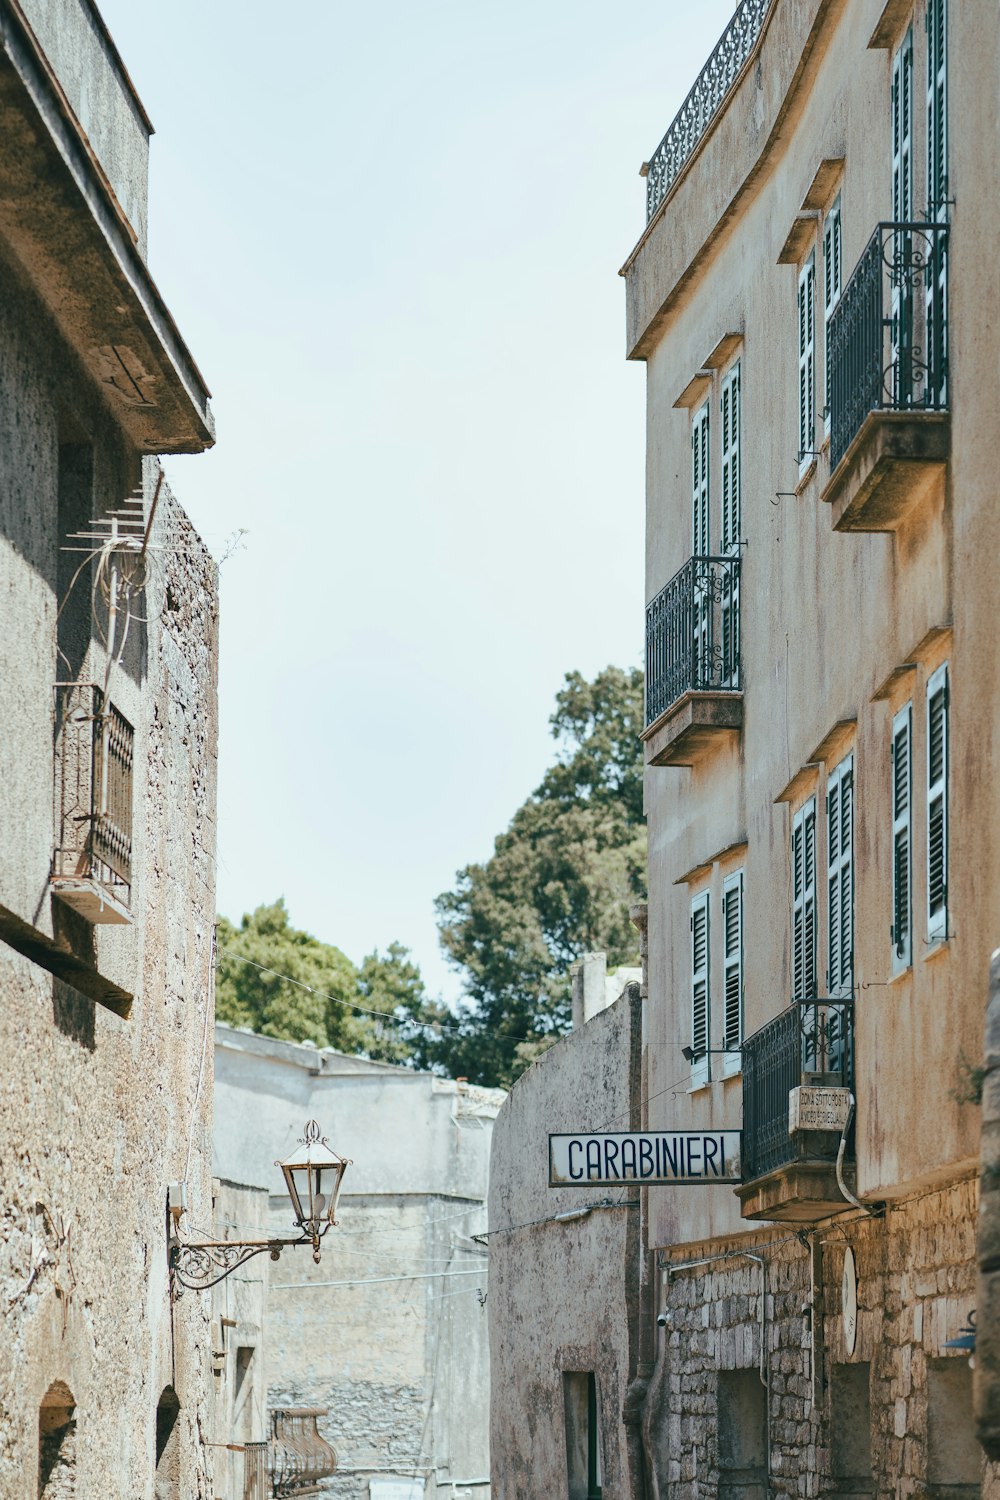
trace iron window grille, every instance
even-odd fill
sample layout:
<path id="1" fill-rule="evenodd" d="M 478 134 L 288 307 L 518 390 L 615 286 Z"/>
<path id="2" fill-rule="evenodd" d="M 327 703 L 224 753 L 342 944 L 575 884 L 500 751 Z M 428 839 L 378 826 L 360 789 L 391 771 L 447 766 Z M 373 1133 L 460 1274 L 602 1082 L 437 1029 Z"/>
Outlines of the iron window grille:
<path id="1" fill-rule="evenodd" d="M 94 683 L 57 684 L 56 791 L 56 820 L 57 840 L 53 863 L 53 876 L 92 882 L 128 907 L 131 893 L 132 863 L 134 728 Z"/>
<path id="2" fill-rule="evenodd" d="M 946 223 L 882 222 L 876 228 L 829 319 L 829 350 L 831 429 L 831 469 L 839 463 L 868 415 L 874 411 L 939 411 L 947 409 L 947 266 L 949 227 Z"/>
<path id="3" fill-rule="evenodd" d="M 646 726 L 650 725 L 688 691 L 740 691 L 739 558 L 734 556 L 693 556 L 646 607 Z"/>
<path id="4" fill-rule="evenodd" d="M 333 1447 L 318 1431 L 318 1418 L 327 1415 L 327 1407 L 303 1407 L 299 1408 L 275 1408 L 270 1412 L 272 1424 L 271 1459 L 272 1495 L 282 1500 L 321 1493 L 321 1481 L 333 1476 L 337 1469 L 337 1456 Z"/>
<path id="5" fill-rule="evenodd" d="M 246 1442 L 243 1446 L 244 1456 L 244 1479 L 242 1500 L 270 1500 L 270 1474 L 268 1462 L 269 1445 L 267 1440 Z"/>
<path id="6" fill-rule="evenodd" d="M 811 1083 L 820 1078 L 825 1086 L 855 1087 L 854 1001 L 823 999 L 794 1003 L 743 1043 L 743 1151 L 744 1179 L 750 1181 L 800 1158 L 801 1152 L 789 1132 L 789 1094 L 807 1078 Z"/>

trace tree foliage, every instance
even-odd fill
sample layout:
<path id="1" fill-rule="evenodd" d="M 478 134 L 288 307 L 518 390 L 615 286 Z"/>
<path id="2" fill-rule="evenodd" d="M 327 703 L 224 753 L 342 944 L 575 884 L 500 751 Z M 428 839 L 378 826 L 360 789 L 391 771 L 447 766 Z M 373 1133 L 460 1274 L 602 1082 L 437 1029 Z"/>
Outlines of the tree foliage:
<path id="1" fill-rule="evenodd" d="M 415 1024 L 418 1020 L 437 1021 L 445 1014 L 443 1007 L 429 1000 L 420 973 L 403 944 L 392 942 L 384 953 L 376 951 L 366 957 L 357 969 L 340 949 L 291 926 L 283 898 L 244 916 L 238 927 L 220 916 L 217 927 L 216 1015 L 219 1020 L 271 1036 L 414 1066 L 428 1066 L 432 1061 L 426 1039 L 433 1034 Z M 386 1012 L 386 1018 L 365 1013 L 373 1011 Z"/>
<path id="2" fill-rule="evenodd" d="M 610 965 L 638 961 L 638 937 L 628 918 L 629 907 L 644 891 L 646 844 L 642 808 L 642 762 L 639 740 L 643 713 L 641 672 L 608 667 L 589 683 L 577 672 L 567 674 L 549 724 L 560 748 L 555 763 L 497 840 L 490 860 L 459 870 L 455 888 L 436 900 L 441 942 L 453 965 L 463 972 L 467 1000 L 460 1010 L 460 1034 L 442 1034 L 434 1055 L 449 1070 L 477 1081 L 507 1086 L 569 1024 L 571 1015 L 570 965 L 586 951 L 606 951 Z"/>

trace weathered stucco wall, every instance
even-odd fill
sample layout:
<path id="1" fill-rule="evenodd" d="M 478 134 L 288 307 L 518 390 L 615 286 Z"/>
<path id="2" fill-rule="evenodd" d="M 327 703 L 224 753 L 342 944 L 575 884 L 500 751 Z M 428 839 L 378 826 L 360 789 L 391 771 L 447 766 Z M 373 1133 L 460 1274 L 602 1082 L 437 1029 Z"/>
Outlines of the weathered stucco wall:
<path id="1" fill-rule="evenodd" d="M 556 1044 L 517 1081 L 500 1113 L 494 1133 L 489 1200 L 490 1258 L 489 1326 L 492 1373 L 491 1426 L 493 1493 L 497 1500 L 535 1500 L 542 1496 L 577 1495 L 568 1470 L 564 1374 L 596 1375 L 604 1497 L 613 1500 L 636 1493 L 621 1417 L 629 1380 L 635 1372 L 639 1279 L 639 1193 L 548 1186 L 548 1133 L 566 1130 L 633 1129 L 638 1127 L 642 1001 L 634 984 L 612 1005 Z M 561 1221 L 558 1217 L 611 1199 L 615 1205 Z"/>
<path id="2" fill-rule="evenodd" d="M 418 1478 L 432 1495 L 439 1485 L 454 1483 L 460 1496 L 483 1498 L 488 1492 L 489 1369 L 485 1299 L 488 1284 L 486 1250 L 470 1237 L 484 1231 L 490 1137 L 501 1094 L 311 1047 L 282 1042 L 220 1025 L 216 1029 L 216 1163 L 218 1172 L 270 1188 L 270 1228 L 278 1235 L 292 1232 L 290 1204 L 274 1160 L 290 1153 L 308 1118 L 315 1118 L 334 1149 L 352 1160 L 345 1176 L 336 1228 L 327 1234 L 318 1267 L 307 1251 L 286 1250 L 271 1271 L 268 1313 L 268 1365 L 271 1406 L 328 1405 L 319 1427 L 338 1452 L 341 1470 L 324 1492 L 350 1500 L 367 1500 L 369 1478 Z"/>

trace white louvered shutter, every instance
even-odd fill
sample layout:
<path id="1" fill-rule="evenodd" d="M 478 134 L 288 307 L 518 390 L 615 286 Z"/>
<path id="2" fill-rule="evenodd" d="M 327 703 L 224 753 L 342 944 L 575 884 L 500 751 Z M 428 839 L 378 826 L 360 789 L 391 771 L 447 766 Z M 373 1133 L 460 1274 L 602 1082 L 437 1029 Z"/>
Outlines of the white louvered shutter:
<path id="1" fill-rule="evenodd" d="M 707 400 L 695 416 L 692 433 L 692 555 L 694 559 L 707 557 L 710 552 L 709 482 L 710 476 L 709 449 L 710 427 L 710 408 Z M 713 685 L 711 678 L 712 662 L 712 624 L 710 590 L 695 586 L 692 608 L 692 687 L 707 688 Z M 696 564 L 696 584 L 700 573 Z"/>
<path id="2" fill-rule="evenodd" d="M 913 215 L 912 112 L 913 39 L 911 27 L 893 58 L 892 94 L 892 150 L 893 218 L 896 223 L 912 221 Z"/>
<path id="3" fill-rule="evenodd" d="M 831 425 L 831 364 L 830 319 L 840 299 L 842 288 L 842 259 L 841 200 L 839 194 L 825 217 L 823 241 L 824 309 L 824 349 L 825 371 L 824 398 L 824 433 L 829 436 Z"/>
<path id="4" fill-rule="evenodd" d="M 928 940 L 933 941 L 946 938 L 948 930 L 948 809 L 947 805 L 949 737 L 949 691 L 947 666 L 943 665 L 932 674 L 927 685 L 927 914 Z"/>
<path id="5" fill-rule="evenodd" d="M 741 371 L 737 362 L 723 380 L 720 402 L 721 436 L 722 508 L 721 549 L 723 555 L 738 559 L 741 527 Z M 739 654 L 740 650 L 738 566 L 723 570 L 721 592 L 721 686 L 732 689 L 739 687 Z"/>
<path id="6" fill-rule="evenodd" d="M 802 472 L 811 464 L 815 441 L 815 251 L 800 270 L 798 289 L 798 361 L 799 383 L 799 467 Z"/>
<path id="7" fill-rule="evenodd" d="M 832 998 L 849 998 L 853 990 L 854 895 L 853 787 L 853 756 L 848 756 L 831 772 L 827 786 L 827 881 L 828 949 L 827 994 Z"/>
<path id="8" fill-rule="evenodd" d="M 743 917 L 744 889 L 743 872 L 739 871 L 725 878 L 723 892 L 724 964 L 724 1029 L 723 1046 L 727 1054 L 724 1060 L 726 1074 L 740 1071 L 743 1034 Z"/>
<path id="9" fill-rule="evenodd" d="M 816 994 L 815 824 L 816 818 L 816 801 L 813 797 L 798 812 L 793 819 L 792 842 L 793 931 L 793 999 L 799 1001 L 813 999 Z"/>
<path id="10" fill-rule="evenodd" d="M 694 1088 L 708 1082 L 710 1076 L 708 1051 L 710 1043 L 709 896 L 707 891 L 693 900 L 691 910 L 691 949 L 692 1005 L 691 1046 L 695 1054 L 691 1070 L 691 1083 Z"/>
<path id="11" fill-rule="evenodd" d="M 891 760 L 892 772 L 893 859 L 892 874 L 892 973 L 899 973 L 909 967 L 912 956 L 912 706 L 908 703 L 893 719 Z"/>
<path id="12" fill-rule="evenodd" d="M 947 217 L 948 178 L 947 173 L 947 79 L 946 56 L 947 30 L 947 0 L 928 0 L 926 15 L 928 72 L 927 91 L 928 213 L 931 220 L 942 221 Z"/>

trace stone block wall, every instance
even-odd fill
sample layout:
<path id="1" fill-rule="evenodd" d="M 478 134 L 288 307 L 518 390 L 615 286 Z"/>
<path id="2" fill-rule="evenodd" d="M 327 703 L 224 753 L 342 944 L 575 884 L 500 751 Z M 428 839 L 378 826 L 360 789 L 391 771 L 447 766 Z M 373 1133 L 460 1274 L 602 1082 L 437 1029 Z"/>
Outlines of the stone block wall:
<path id="1" fill-rule="evenodd" d="M 661 1254 L 660 1310 L 667 1317 L 646 1404 L 645 1429 L 654 1496 L 682 1500 L 757 1492 L 803 1500 L 826 1495 L 993 1497 L 1000 1495 L 1000 1470 L 984 1459 L 974 1436 L 968 1354 L 948 1349 L 974 1307 L 976 1182 L 968 1178 L 908 1200 L 892 1203 L 875 1218 L 851 1213 L 798 1234 L 773 1225 L 743 1240 Z M 765 1323 L 766 1437 L 763 1465 L 738 1465 L 725 1458 L 735 1439 L 727 1429 L 725 1371 L 752 1371 L 761 1364 L 761 1295 Z M 846 1246 L 853 1250 L 857 1271 L 857 1336 L 853 1353 L 847 1348 L 842 1311 L 842 1281 Z M 744 1400 L 742 1422 L 756 1422 L 755 1408 Z M 745 1427 L 735 1437 L 746 1446 L 753 1434 Z M 763 1268 L 745 1252 L 766 1262 L 766 1292 L 762 1292 Z M 709 1264 L 681 1268 L 706 1256 Z"/>

